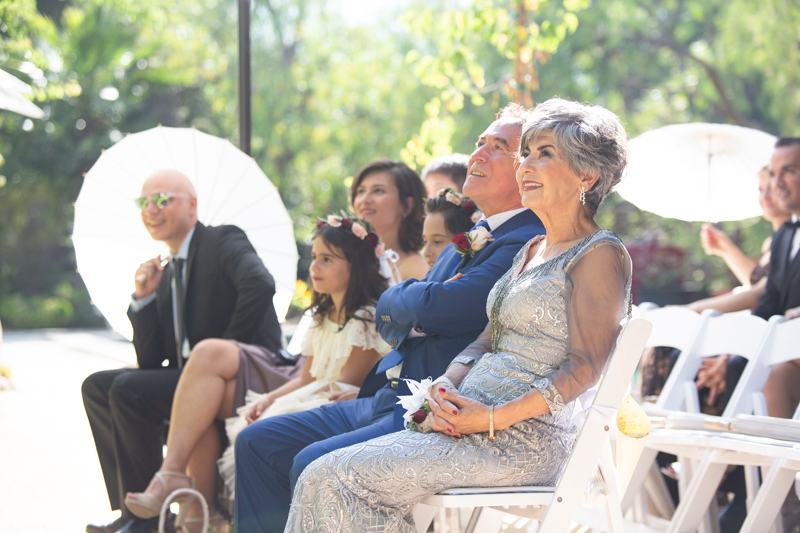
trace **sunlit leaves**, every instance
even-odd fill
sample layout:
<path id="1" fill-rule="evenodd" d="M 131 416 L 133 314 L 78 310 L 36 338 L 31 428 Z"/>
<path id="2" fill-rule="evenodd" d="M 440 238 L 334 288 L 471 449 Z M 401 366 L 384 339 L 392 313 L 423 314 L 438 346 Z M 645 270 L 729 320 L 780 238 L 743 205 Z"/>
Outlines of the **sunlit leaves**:
<path id="1" fill-rule="evenodd" d="M 462 110 L 466 96 L 474 107 L 486 104 L 486 94 L 492 92 L 507 99 L 526 100 L 529 92 L 539 87 L 535 64 L 545 62 L 567 35 L 574 33 L 578 26 L 578 19 L 574 12 L 586 7 L 586 0 L 571 0 L 561 3 L 543 0 L 475 0 L 469 8 L 463 9 L 461 4 L 452 8 L 446 3 L 434 5 L 416 5 L 401 19 L 405 27 L 425 43 L 406 55 L 406 61 L 413 65 L 415 75 L 425 84 L 441 91 L 437 98 L 442 112 L 451 115 Z M 423 156 L 425 136 L 422 132 L 404 152 L 404 156 L 410 163 L 431 157 L 434 151 L 441 150 L 441 139 L 437 139 L 437 145 L 428 147 L 427 156 Z M 423 127 L 446 134 L 447 130 L 435 120 L 439 115 L 430 115 Z M 494 78 L 487 76 L 486 65 L 499 61 L 504 65 Z"/>

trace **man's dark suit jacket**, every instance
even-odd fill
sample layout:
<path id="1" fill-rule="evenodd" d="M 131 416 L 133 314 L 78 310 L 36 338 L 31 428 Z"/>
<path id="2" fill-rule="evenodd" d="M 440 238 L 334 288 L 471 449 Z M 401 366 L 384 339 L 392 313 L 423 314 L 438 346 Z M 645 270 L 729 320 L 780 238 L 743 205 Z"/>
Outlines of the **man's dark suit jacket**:
<path id="1" fill-rule="evenodd" d="M 404 357 L 396 395 L 409 395 L 409 389 L 404 379 L 420 380 L 429 377 L 436 378 L 442 375 L 455 356 L 478 337 L 488 322 L 486 303 L 489 292 L 497 281 L 511 266 L 514 258 L 522 246 L 535 236 L 544 234 L 545 230 L 539 218 L 531 210 L 524 210 L 491 231 L 494 240 L 471 257 L 459 258 L 451 245 L 446 247 L 424 280 L 407 280 L 388 289 L 379 299 L 376 317 L 381 336 Z M 381 381 L 386 382 L 385 375 L 371 371 L 362 385 L 360 396 L 370 395 Z M 402 409 L 395 405 L 395 430 L 403 430 Z M 417 328 L 427 336 L 410 338 L 408 333 Z M 458 272 L 464 276 L 459 280 L 446 282 Z"/>
<path id="2" fill-rule="evenodd" d="M 242 230 L 234 226 L 207 227 L 198 222 L 189 248 L 186 266 L 185 316 L 186 334 L 191 347 L 203 339 L 212 338 L 229 339 L 262 346 L 275 353 L 280 350 L 282 335 L 272 300 L 275 293 L 275 282 Z M 133 340 L 140 369 L 160 369 L 165 359 L 169 361 L 169 367 L 177 367 L 176 343 L 173 323 L 171 277 L 166 269 L 158 287 L 155 301 L 136 312 L 128 311 L 134 332 Z"/>
<path id="3" fill-rule="evenodd" d="M 753 314 L 768 320 L 772 315 L 783 315 L 787 310 L 800 306 L 800 251 L 789 263 L 793 233 L 793 228 L 784 225 L 774 234 L 771 247 L 770 264 L 766 288 Z"/>

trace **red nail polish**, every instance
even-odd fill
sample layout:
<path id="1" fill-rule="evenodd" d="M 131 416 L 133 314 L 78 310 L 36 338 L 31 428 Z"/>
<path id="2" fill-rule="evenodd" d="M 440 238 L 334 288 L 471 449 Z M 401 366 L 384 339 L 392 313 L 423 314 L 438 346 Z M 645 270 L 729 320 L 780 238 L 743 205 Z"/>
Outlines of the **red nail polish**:
<path id="1" fill-rule="evenodd" d="M 445 389 L 441 387 L 437 389 L 439 390 L 438 391 L 441 393 L 445 393 Z"/>
<path id="2" fill-rule="evenodd" d="M 448 428 L 447 427 L 447 431 L 452 433 L 452 429 Z"/>
<path id="3" fill-rule="evenodd" d="M 458 415 L 458 411 L 457 410 L 453 410 L 453 415 Z"/>

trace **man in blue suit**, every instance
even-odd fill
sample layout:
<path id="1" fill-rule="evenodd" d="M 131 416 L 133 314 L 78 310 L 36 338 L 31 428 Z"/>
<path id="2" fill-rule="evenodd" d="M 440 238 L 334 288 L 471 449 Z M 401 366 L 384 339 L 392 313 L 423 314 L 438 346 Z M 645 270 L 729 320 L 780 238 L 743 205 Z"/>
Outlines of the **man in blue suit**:
<path id="1" fill-rule="evenodd" d="M 522 206 L 515 175 L 520 136 L 526 113 L 522 107 L 513 104 L 499 112 L 497 119 L 481 136 L 471 157 L 463 193 L 474 200 L 487 218 L 477 224 L 490 230 L 494 240 L 472 255 L 460 256 L 451 245 L 443 251 L 424 280 L 409 279 L 387 290 L 378 301 L 377 318 L 382 337 L 394 348 L 368 375 L 356 400 L 331 404 L 312 410 L 273 417 L 251 425 L 239 434 L 236 441 L 236 474 L 235 523 L 237 533 L 282 532 L 285 526 L 295 483 L 306 466 L 328 452 L 403 429 L 401 414 L 396 405 L 396 395 L 408 390 L 402 378 L 418 380 L 440 376 L 455 357 L 482 332 L 488 321 L 485 307 L 488 294 L 495 283 L 511 266 L 514 256 L 531 237 L 544 233 L 543 225 L 535 214 Z"/>

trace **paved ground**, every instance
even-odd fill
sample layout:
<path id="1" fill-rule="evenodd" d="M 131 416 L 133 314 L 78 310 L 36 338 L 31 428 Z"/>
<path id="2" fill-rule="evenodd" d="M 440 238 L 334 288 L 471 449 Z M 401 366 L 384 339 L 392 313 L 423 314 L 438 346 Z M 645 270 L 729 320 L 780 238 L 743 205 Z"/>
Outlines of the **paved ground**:
<path id="1" fill-rule="evenodd" d="M 42 533 L 83 532 L 88 521 L 112 521 L 117 515 L 110 511 L 99 465 L 81 399 L 80 386 L 85 377 L 96 371 L 132 365 L 135 360 L 133 346 L 113 333 L 104 331 L 45 330 L 32 332 L 6 332 L 0 350 L 0 362 L 11 369 L 12 390 L 0 390 L 0 533 Z"/>

